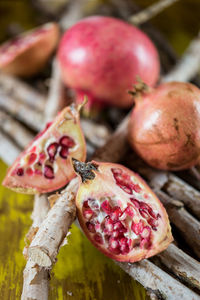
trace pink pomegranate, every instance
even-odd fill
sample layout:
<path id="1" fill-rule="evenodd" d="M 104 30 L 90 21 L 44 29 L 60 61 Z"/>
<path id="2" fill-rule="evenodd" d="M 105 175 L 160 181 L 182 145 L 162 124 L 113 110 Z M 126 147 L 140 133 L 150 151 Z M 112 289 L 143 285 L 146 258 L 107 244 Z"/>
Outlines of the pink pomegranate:
<path id="1" fill-rule="evenodd" d="M 79 115 L 79 111 L 74 108 L 76 107 L 67 107 L 60 112 L 53 122 L 47 126 L 45 130 L 38 135 L 25 150 L 16 160 L 9 170 L 3 182 L 3 185 L 18 192 L 31 194 L 40 193 L 44 193 L 56 190 L 67 184 L 75 175 L 75 173 L 72 166 L 70 157 L 74 157 L 83 161 L 85 160 L 86 150 L 85 140 L 80 127 Z"/>
<path id="2" fill-rule="evenodd" d="M 19 36 L 14 39 L 7 42 L 0 46 L 0 70 L 13 75 L 27 77 L 35 74 L 42 69 L 55 48 L 57 44 L 59 36 L 59 29 L 57 23 L 47 23 L 47 24 L 27 32 Z"/>
<path id="3" fill-rule="evenodd" d="M 81 179 L 76 201 L 79 222 L 85 234 L 93 244 L 97 248 L 106 255 L 116 260 L 134 262 L 149 257 L 158 253 L 167 248 L 172 239 L 171 231 L 167 214 L 163 206 L 156 196 L 142 179 L 135 173 L 121 165 L 109 163 L 101 163 L 93 161 L 87 164 L 78 162 L 77 160 L 73 160 L 75 170 L 80 175 Z"/>
<path id="4" fill-rule="evenodd" d="M 129 140 L 132 147 L 148 164 L 156 168 L 170 170 L 182 170 L 194 166 L 198 162 L 200 154 L 200 90 L 192 84 L 179 82 L 169 82 L 161 85 L 155 89 L 135 97 L 135 106 L 131 116 L 129 130 Z"/>
<path id="5" fill-rule="evenodd" d="M 61 40 L 59 47 L 58 54 L 63 80 L 67 85 L 75 90 L 77 94 L 77 102 L 81 94 L 86 94 L 89 99 L 88 105 L 90 110 L 94 106 L 100 107 L 106 104 L 113 105 L 120 107 L 130 107 L 133 102 L 130 95 L 126 92 L 132 87 L 132 84 L 136 82 L 137 76 L 141 77 L 143 81 L 152 86 L 158 81 L 160 67 L 158 55 L 157 51 L 150 39 L 141 31 L 137 28 L 121 20 L 109 17 L 98 16 L 94 16 L 83 19 L 67 30 Z"/>

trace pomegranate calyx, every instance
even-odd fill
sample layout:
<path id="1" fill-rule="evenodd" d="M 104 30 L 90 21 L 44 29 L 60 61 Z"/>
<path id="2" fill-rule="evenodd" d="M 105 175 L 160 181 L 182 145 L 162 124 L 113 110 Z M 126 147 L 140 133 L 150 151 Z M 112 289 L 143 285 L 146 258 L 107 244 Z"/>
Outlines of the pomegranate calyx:
<path id="1" fill-rule="evenodd" d="M 141 102 L 137 100 L 139 99 L 140 100 L 144 99 L 141 97 L 145 94 L 146 94 L 153 90 L 144 82 L 143 81 L 138 75 L 137 77 L 137 83 L 135 84 L 133 84 L 133 89 L 128 91 L 129 94 L 133 96 L 135 102 Z"/>
<path id="2" fill-rule="evenodd" d="M 87 163 L 81 162 L 74 158 L 72 158 L 72 162 L 75 172 L 79 174 L 83 183 L 87 181 L 88 180 L 93 180 L 95 177 L 95 172 L 94 174 L 93 170 L 98 171 L 98 165 L 90 162 Z"/>

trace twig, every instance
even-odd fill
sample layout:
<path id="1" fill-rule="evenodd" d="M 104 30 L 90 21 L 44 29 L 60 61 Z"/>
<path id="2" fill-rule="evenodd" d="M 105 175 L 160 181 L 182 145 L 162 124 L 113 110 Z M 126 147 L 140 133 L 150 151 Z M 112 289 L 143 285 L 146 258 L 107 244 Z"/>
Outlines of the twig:
<path id="1" fill-rule="evenodd" d="M 177 81 L 183 81 L 183 82 L 191 80 L 198 73 L 200 69 L 200 35 L 190 43 L 184 54 L 181 59 L 173 70 L 166 76 L 160 81 L 163 82 L 168 82 L 176 80 Z"/>
<path id="2" fill-rule="evenodd" d="M 156 193 L 164 205 L 169 215 L 171 222 L 175 224 L 175 225 L 183 235 L 186 242 L 192 249 L 196 255 L 200 258 L 200 223 L 185 210 L 181 202 L 177 200 L 177 201 L 170 197 L 165 193 L 164 192 L 159 190 L 155 190 Z"/>
<path id="3" fill-rule="evenodd" d="M 151 291 L 158 296 L 158 299 L 163 299 L 172 300 L 176 299 L 189 300 L 187 299 L 199 300 L 199 295 L 196 294 L 172 277 L 155 265 L 148 260 L 142 260 L 144 261 L 133 263 L 114 262 L 119 266 L 127 273 L 132 277 L 143 285 L 146 289 Z"/>
<path id="4" fill-rule="evenodd" d="M 21 151 L 21 149 L 10 140 L 4 133 L 0 131 L 0 139 L 1 143 L 0 150 L 0 157 L 7 165 L 11 165 L 20 153 Z"/>
<path id="5" fill-rule="evenodd" d="M 33 138 L 33 134 L 26 128 L 17 121 L 15 120 L 6 113 L 2 111 L 0 111 L 0 127 L 2 131 L 6 134 L 7 134 L 23 149 Z"/>
<path id="6" fill-rule="evenodd" d="M 135 25 L 139 25 L 146 22 L 161 12 L 166 8 L 180 0 L 161 0 L 157 2 L 150 6 L 138 13 L 134 15 L 129 18 L 129 22 L 133 23 Z"/>
<path id="7" fill-rule="evenodd" d="M 27 84 L 14 77 L 10 75 L 5 74 L 2 72 L 0 72 L 0 98 L 2 98 L 6 95 L 8 95 L 10 99 L 11 98 L 15 99 L 16 102 L 20 101 L 26 105 L 30 106 L 34 109 L 42 112 L 44 109 L 46 102 L 46 98 L 37 91 Z"/>
<path id="8" fill-rule="evenodd" d="M 58 112 L 59 111 L 65 106 L 64 91 L 63 92 L 64 88 L 61 78 L 61 74 L 59 65 L 56 59 L 54 59 L 52 65 L 52 74 L 51 78 L 49 91 L 44 112 L 44 119 L 45 123 L 46 123 L 52 120 Z"/>
<path id="9" fill-rule="evenodd" d="M 29 259 L 28 260 L 26 266 L 23 272 L 24 281 L 23 284 L 23 289 L 21 299 L 24 300 L 34 299 L 41 300 L 47 300 L 48 298 L 49 273 L 47 269 L 39 266 Z M 27 238 L 31 240 L 41 224 L 45 217 L 49 209 L 49 205 L 48 203 L 47 196 L 43 195 L 36 195 L 34 202 L 34 209 L 32 215 L 33 223 L 29 231 Z"/>
<path id="10" fill-rule="evenodd" d="M 58 198 L 55 204 L 49 212 L 46 218 L 40 227 L 28 249 L 28 257 L 33 261 L 39 265 L 45 267 L 51 267 L 55 261 L 60 247 L 69 229 L 75 218 L 76 213 L 75 200 L 74 202 L 75 197 L 78 187 L 78 178 L 74 178 L 69 184 L 65 190 L 61 193 L 53 196 Z"/>

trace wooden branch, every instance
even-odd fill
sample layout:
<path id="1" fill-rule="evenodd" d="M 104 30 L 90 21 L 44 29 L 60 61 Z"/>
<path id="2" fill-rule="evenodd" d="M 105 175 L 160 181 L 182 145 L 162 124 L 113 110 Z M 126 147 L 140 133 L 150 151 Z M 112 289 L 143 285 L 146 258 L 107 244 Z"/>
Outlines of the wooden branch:
<path id="1" fill-rule="evenodd" d="M 20 154 L 21 150 L 13 141 L 9 139 L 7 135 L 5 135 L 1 130 L 0 133 L 0 139 L 1 143 L 0 150 L 0 157 L 7 165 L 11 165 L 17 157 Z"/>
<path id="2" fill-rule="evenodd" d="M 44 123 L 46 123 L 52 120 L 59 111 L 65 106 L 64 87 L 61 78 L 61 73 L 59 65 L 57 60 L 55 59 L 54 58 L 52 65 L 52 74 L 51 78 L 49 91 L 44 112 Z"/>
<path id="3" fill-rule="evenodd" d="M 39 265 L 45 267 L 51 267 L 55 261 L 60 247 L 63 241 L 66 236 L 69 229 L 75 218 L 76 212 L 75 201 L 75 197 L 78 187 L 78 178 L 74 178 L 67 187 L 61 194 L 57 194 L 57 200 L 55 204 L 49 212 L 46 218 L 40 227 L 28 249 L 28 257 L 33 261 Z"/>
<path id="4" fill-rule="evenodd" d="M 200 223 L 185 210 L 181 202 L 170 197 L 165 193 L 164 192 L 159 190 L 155 190 L 155 192 L 164 205 L 167 211 L 171 221 L 178 228 L 187 244 L 189 245 L 196 255 L 200 258 Z"/>
<path id="5" fill-rule="evenodd" d="M 195 77 L 195 75 L 199 72 L 200 68 L 200 33 L 199 36 L 191 42 L 181 58 L 181 59 L 177 64 L 174 69 L 165 76 L 161 81 L 161 82 L 180 81 L 184 81 L 182 82 L 188 81 Z"/>
<path id="6" fill-rule="evenodd" d="M 30 106 L 34 109 L 43 112 L 45 107 L 46 101 L 46 100 L 45 96 L 40 93 L 27 84 L 16 78 L 10 75 L 5 74 L 2 72 L 0 72 L 0 98 L 2 99 L 7 95 L 11 98 L 15 99 L 16 102 L 21 102 L 25 104 L 26 105 Z"/>
<path id="7" fill-rule="evenodd" d="M 159 260 L 161 264 L 165 266 L 169 272 L 174 274 L 177 277 L 183 282 L 188 284 L 190 286 L 199 290 L 200 290 L 200 263 L 175 246 L 174 244 L 170 244 L 166 250 L 161 253 L 156 255 L 154 262 L 157 260 Z"/>
<path id="8" fill-rule="evenodd" d="M 38 266 L 36 263 L 28 259 L 26 266 L 23 273 L 24 282 L 23 283 L 23 289 L 22 293 L 21 300 L 28 300 L 32 299 L 43 300 L 48 300 L 48 293 L 49 277 L 50 277 L 48 269 Z M 48 200 L 46 195 L 35 195 L 34 208 L 32 215 L 33 223 L 27 235 L 28 240 L 31 241 L 39 228 L 47 213 L 49 209 L 49 205 Z"/>
<path id="9" fill-rule="evenodd" d="M 0 93 L 0 108 L 3 109 L 13 115 L 21 121 L 28 125 L 31 128 L 38 131 L 42 129 L 43 127 L 43 115 L 42 113 L 32 109 L 29 105 L 26 105 L 22 102 L 18 101 L 7 94 L 3 95 L 3 97 Z"/>
<path id="10" fill-rule="evenodd" d="M 135 25 L 139 25 L 148 21 L 152 18 L 154 17 L 165 9 L 178 1 L 179 0 L 161 0 L 157 2 L 150 6 L 138 13 L 130 17 L 129 18 L 129 22 L 133 23 Z"/>
<path id="11" fill-rule="evenodd" d="M 26 128 L 17 121 L 15 120 L 6 113 L 2 111 L 0 111 L 0 128 L 4 133 L 9 135 L 22 149 L 26 147 L 28 144 L 33 138 L 33 134 Z"/>
<path id="12" fill-rule="evenodd" d="M 146 289 L 151 291 L 157 295 L 158 299 L 163 299 L 172 300 L 176 299 L 189 300 L 187 299 L 199 300 L 199 295 L 198 295 L 169 275 L 158 267 L 148 260 L 144 260 L 135 263 L 131 263 L 115 262 L 119 266 L 127 273 L 132 277 L 143 285 Z"/>

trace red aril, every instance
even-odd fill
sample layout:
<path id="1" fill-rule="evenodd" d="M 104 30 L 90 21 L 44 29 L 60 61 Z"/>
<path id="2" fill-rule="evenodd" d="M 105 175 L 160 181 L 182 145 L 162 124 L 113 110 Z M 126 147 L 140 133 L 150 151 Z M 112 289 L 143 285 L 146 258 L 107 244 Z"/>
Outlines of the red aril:
<path id="1" fill-rule="evenodd" d="M 132 113 L 129 126 L 129 140 L 132 147 L 148 164 L 156 168 L 170 170 L 182 170 L 194 166 L 199 161 L 200 151 L 200 90 L 194 84 L 179 82 L 169 82 L 161 85 L 155 89 L 151 89 L 142 94 L 142 92 L 135 96 L 135 106 Z"/>
<path id="2" fill-rule="evenodd" d="M 43 68 L 49 57 L 52 53 L 56 46 L 59 38 L 59 29 L 57 23 L 48 23 L 30 31 L 24 33 L 16 37 L 16 38 L 5 43 L 0 46 L 0 70 L 13 75 L 27 77 L 35 74 Z"/>
<path id="3" fill-rule="evenodd" d="M 3 185 L 18 192 L 31 194 L 38 193 L 44 193 L 56 190 L 67 184 L 75 175 L 75 173 L 72 166 L 70 157 L 75 157 L 83 161 L 85 160 L 86 152 L 85 140 L 80 126 L 79 111 L 73 106 L 69 106 L 62 110 L 51 124 L 49 124 L 44 131 L 38 134 L 38 135 L 25 150 L 16 160 L 9 170 L 3 182 Z M 67 149 L 66 155 L 63 155 L 63 149 Z M 68 143 L 63 144 L 63 140 L 68 141 Z"/>
<path id="4" fill-rule="evenodd" d="M 86 164 L 73 159 L 75 171 L 81 176 L 80 184 L 76 199 L 77 210 L 79 222 L 85 234 L 93 244 L 96 247 L 106 255 L 119 261 L 127 261 L 134 262 L 154 255 L 166 249 L 172 240 L 171 231 L 167 214 L 162 204 L 156 196 L 142 179 L 135 173 L 121 165 L 109 163 L 101 163 L 93 161 Z M 130 189 L 130 193 L 121 187 L 122 184 Z M 140 188 L 136 191 L 134 188 L 135 184 Z M 140 212 L 146 211 L 145 216 Z"/>
<path id="5" fill-rule="evenodd" d="M 87 95 L 89 100 L 87 104 L 88 110 L 92 110 L 95 105 L 97 109 L 106 105 L 112 105 L 124 108 L 130 107 L 133 102 L 130 96 L 127 92 L 131 88 L 133 83 L 135 83 L 138 76 L 149 85 L 153 86 L 158 81 L 160 67 L 158 54 L 156 48 L 146 34 L 145 34 L 137 28 L 121 20 L 109 17 L 99 16 L 94 16 L 83 19 L 70 28 L 63 36 L 59 46 L 58 57 L 62 73 L 63 80 L 67 86 L 73 88 L 77 94 L 77 101 L 82 98 L 83 94 Z"/>

